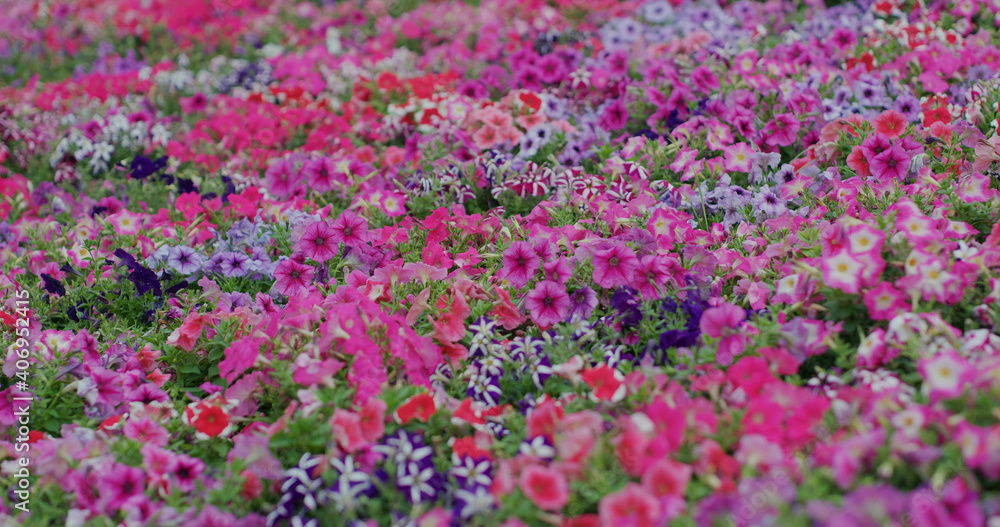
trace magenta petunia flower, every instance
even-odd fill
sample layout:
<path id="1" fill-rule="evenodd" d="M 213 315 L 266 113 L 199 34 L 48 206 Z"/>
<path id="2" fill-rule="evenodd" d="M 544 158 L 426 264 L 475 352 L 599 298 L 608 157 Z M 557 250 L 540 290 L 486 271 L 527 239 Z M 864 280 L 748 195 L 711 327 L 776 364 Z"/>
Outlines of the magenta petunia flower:
<path id="1" fill-rule="evenodd" d="M 311 266 L 297 262 L 295 260 L 287 259 L 278 264 L 274 272 L 275 279 L 274 288 L 278 293 L 288 296 L 292 296 L 306 289 L 312 282 L 315 272 L 315 268 Z"/>
<path id="2" fill-rule="evenodd" d="M 716 355 L 716 359 L 720 364 L 727 365 L 731 363 L 734 358 L 742 353 L 746 343 L 742 335 L 735 330 L 744 320 L 747 313 L 741 308 L 728 302 L 724 302 L 719 305 L 705 310 L 699 322 L 699 326 L 703 334 L 713 338 L 721 338 Z"/>
<path id="3" fill-rule="evenodd" d="M 609 289 L 626 285 L 630 283 L 635 272 L 639 267 L 639 261 L 635 253 L 631 248 L 619 243 L 607 249 L 596 251 L 592 259 L 594 269 L 593 274 L 593 281 L 601 287 Z"/>
<path id="4" fill-rule="evenodd" d="M 310 188 L 322 192 L 327 192 L 333 189 L 333 183 L 345 175 L 337 170 L 337 165 L 332 158 L 325 157 L 307 161 L 302 168 L 302 174 L 305 176 Z"/>
<path id="5" fill-rule="evenodd" d="M 116 463 L 112 469 L 99 481 L 101 501 L 106 504 L 106 509 L 113 512 L 135 495 L 143 493 L 145 488 L 145 475 L 142 470 L 123 464 Z"/>
<path id="6" fill-rule="evenodd" d="M 144 444 L 151 444 L 162 447 L 166 446 L 169 440 L 169 435 L 166 429 L 165 429 L 148 416 L 144 416 L 140 418 L 131 418 L 127 420 L 122 429 L 123 433 L 127 438 L 132 439 Z"/>
<path id="7" fill-rule="evenodd" d="M 525 304 L 533 321 L 540 326 L 546 327 L 564 320 L 568 315 L 570 304 L 570 299 L 564 286 L 554 281 L 545 280 L 536 284 L 533 290 L 525 297 Z"/>
<path id="8" fill-rule="evenodd" d="M 870 170 L 875 177 L 882 181 L 890 181 L 901 180 L 908 173 L 910 159 L 904 150 L 898 146 L 892 146 L 892 147 L 875 156 L 870 162 Z"/>
<path id="9" fill-rule="evenodd" d="M 665 290 L 667 284 L 671 277 L 667 263 L 665 258 L 657 255 L 647 255 L 641 259 L 639 268 L 634 278 L 632 286 L 636 288 L 642 295 L 645 300 L 651 300 L 660 298 Z"/>
<path id="10" fill-rule="evenodd" d="M 336 219 L 333 225 L 333 239 L 335 243 L 342 242 L 349 246 L 357 246 L 367 243 L 370 239 L 367 220 L 350 211 L 345 211 Z"/>
<path id="11" fill-rule="evenodd" d="M 268 168 L 265 173 L 265 182 L 271 194 L 278 197 L 285 197 L 292 194 L 298 182 L 298 175 L 295 171 L 293 161 L 281 159 L 274 162 Z"/>
<path id="12" fill-rule="evenodd" d="M 877 133 L 864 139 L 859 147 L 866 160 L 870 162 L 876 156 L 889 149 L 892 145 L 890 140 L 885 134 Z"/>
<path id="13" fill-rule="evenodd" d="M 555 54 L 548 54 L 541 58 L 537 64 L 538 74 L 542 82 L 549 84 L 554 84 L 563 80 L 567 73 L 567 68 L 564 60 Z"/>
<path id="14" fill-rule="evenodd" d="M 795 142 L 800 127 L 800 123 L 796 117 L 790 113 L 777 114 L 765 127 L 762 131 L 765 137 L 765 142 L 770 145 L 775 146 L 789 146 Z"/>
<path id="15" fill-rule="evenodd" d="M 608 131 L 615 131 L 624 128 L 628 121 L 629 117 L 629 113 L 624 103 L 621 99 L 616 99 L 605 107 L 601 115 L 600 123 L 601 127 Z"/>
<path id="16" fill-rule="evenodd" d="M 534 276 L 540 264 L 541 260 L 532 247 L 530 243 L 522 241 L 518 241 L 511 244 L 509 248 L 503 253 L 503 266 L 499 274 L 500 277 L 508 280 L 514 287 L 519 289 L 528 283 Z"/>
<path id="17" fill-rule="evenodd" d="M 324 221 L 317 221 L 307 226 L 299 242 L 299 248 L 302 253 L 313 260 L 321 262 L 327 261 L 335 256 L 338 249 L 338 245 L 335 239 L 337 235 L 334 230 Z"/>

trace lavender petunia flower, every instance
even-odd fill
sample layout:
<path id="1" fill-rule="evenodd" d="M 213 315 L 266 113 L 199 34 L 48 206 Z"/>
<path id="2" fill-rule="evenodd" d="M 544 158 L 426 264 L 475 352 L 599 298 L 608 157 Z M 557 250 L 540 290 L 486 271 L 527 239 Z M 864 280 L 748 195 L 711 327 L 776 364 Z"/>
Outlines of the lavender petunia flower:
<path id="1" fill-rule="evenodd" d="M 768 217 L 772 218 L 784 213 L 787 209 L 782 198 L 776 195 L 768 187 L 762 187 L 754 196 L 753 200 L 754 212 L 764 217 Z"/>
<path id="2" fill-rule="evenodd" d="M 193 248 L 186 246 L 176 246 L 171 249 L 166 261 L 167 265 L 172 269 L 184 275 L 190 275 L 200 270 L 204 262 L 203 257 Z"/>
<path id="3" fill-rule="evenodd" d="M 242 253 L 236 252 L 226 252 L 221 255 L 219 263 L 219 267 L 222 274 L 227 277 L 241 277 L 246 275 L 252 270 L 253 266 L 250 257 Z"/>

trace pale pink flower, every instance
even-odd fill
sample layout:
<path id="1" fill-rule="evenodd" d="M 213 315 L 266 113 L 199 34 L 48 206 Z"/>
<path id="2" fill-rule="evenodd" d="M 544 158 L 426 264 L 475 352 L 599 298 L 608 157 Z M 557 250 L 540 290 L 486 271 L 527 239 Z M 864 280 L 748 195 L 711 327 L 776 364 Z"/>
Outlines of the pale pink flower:
<path id="1" fill-rule="evenodd" d="M 106 218 L 111 223 L 116 234 L 123 236 L 137 235 L 141 227 L 141 215 L 130 212 L 124 208 Z"/>
<path id="2" fill-rule="evenodd" d="M 855 294 L 859 292 L 864 265 L 846 249 L 841 249 L 837 254 L 823 259 L 821 263 L 822 276 L 825 284 L 829 287 L 838 289 L 850 294 Z"/>
<path id="3" fill-rule="evenodd" d="M 937 353 L 934 357 L 919 360 L 918 367 L 924 379 L 924 385 L 928 390 L 932 402 L 945 398 L 950 398 L 961 395 L 970 377 L 975 371 L 968 361 L 953 350 Z"/>

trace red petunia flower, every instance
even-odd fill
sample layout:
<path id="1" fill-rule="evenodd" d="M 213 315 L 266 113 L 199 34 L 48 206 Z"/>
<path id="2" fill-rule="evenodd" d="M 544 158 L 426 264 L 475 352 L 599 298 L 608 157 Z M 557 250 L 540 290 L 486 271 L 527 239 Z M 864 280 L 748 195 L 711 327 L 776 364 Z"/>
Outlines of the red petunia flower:
<path id="1" fill-rule="evenodd" d="M 581 377 L 584 381 L 592 390 L 592 398 L 599 400 L 604 400 L 617 401 L 624 398 L 625 392 L 622 376 L 618 371 L 606 365 L 602 365 L 598 367 L 590 369 L 581 373 Z"/>
<path id="2" fill-rule="evenodd" d="M 413 419 L 417 419 L 422 422 L 426 422 L 436 411 L 436 407 L 433 396 L 429 394 L 423 393 L 412 397 L 395 411 L 394 415 L 397 421 L 401 424 L 405 424 Z"/>

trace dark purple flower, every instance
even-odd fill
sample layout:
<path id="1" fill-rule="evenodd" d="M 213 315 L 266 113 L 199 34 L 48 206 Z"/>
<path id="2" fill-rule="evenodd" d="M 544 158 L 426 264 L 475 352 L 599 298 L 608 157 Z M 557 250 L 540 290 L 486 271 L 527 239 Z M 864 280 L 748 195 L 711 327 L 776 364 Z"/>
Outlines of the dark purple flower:
<path id="1" fill-rule="evenodd" d="M 611 305 L 618 313 L 624 327 L 627 328 L 636 326 L 642 320 L 642 313 L 640 310 L 640 298 L 636 290 L 630 287 L 621 287 L 614 292 L 611 299 Z"/>
<path id="2" fill-rule="evenodd" d="M 51 295 L 58 295 L 61 297 L 66 296 L 66 291 L 64 286 L 57 280 L 50 275 L 42 272 L 41 277 L 43 281 L 43 288 Z"/>

